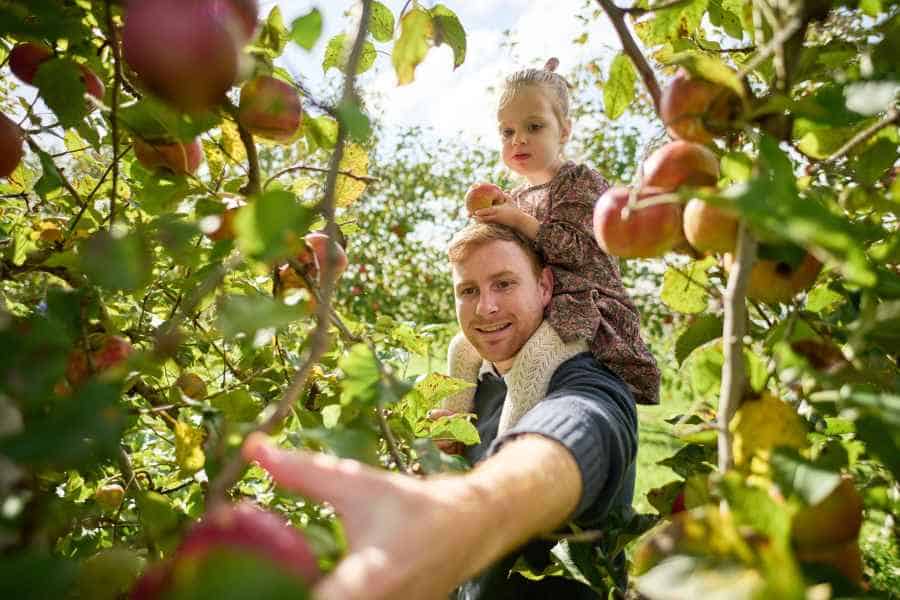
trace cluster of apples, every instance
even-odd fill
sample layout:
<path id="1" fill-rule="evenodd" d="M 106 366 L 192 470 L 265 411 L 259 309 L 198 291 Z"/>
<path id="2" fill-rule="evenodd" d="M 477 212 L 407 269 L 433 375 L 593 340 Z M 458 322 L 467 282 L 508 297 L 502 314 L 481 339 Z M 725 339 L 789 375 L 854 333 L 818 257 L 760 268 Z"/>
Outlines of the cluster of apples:
<path id="1" fill-rule="evenodd" d="M 52 49 L 43 43 L 26 42 L 14 46 L 9 55 L 8 60 L 10 70 L 20 81 L 28 85 L 33 85 L 40 66 L 55 57 Z M 4 115 L 0 113 L 0 177 L 9 177 L 24 157 L 24 135 L 16 123 Z M 98 100 L 102 100 L 105 92 L 105 87 L 95 72 L 84 64 L 74 63 L 80 72 L 80 77 L 87 93 Z"/>
<path id="2" fill-rule="evenodd" d="M 692 198 L 684 205 L 676 198 L 665 195 L 691 188 L 716 185 L 719 177 L 719 158 L 705 145 L 726 131 L 741 106 L 735 93 L 720 85 L 692 77 L 682 69 L 662 94 L 660 115 L 674 141 L 667 143 L 651 154 L 643 164 L 640 185 L 633 189 L 625 186 L 612 187 L 603 194 L 595 205 L 593 227 L 598 244 L 609 254 L 624 258 L 652 258 L 683 249 L 687 243 L 698 253 L 723 253 L 725 269 L 730 269 L 737 236 L 737 215 L 725 209 L 711 205 L 698 198 Z M 750 298 L 768 303 L 788 302 L 799 292 L 809 288 L 823 266 L 808 252 L 797 264 L 772 260 L 757 260 L 752 269 L 747 293 Z"/>
<path id="3" fill-rule="evenodd" d="M 190 529 L 168 561 L 151 566 L 136 583 L 131 592 L 131 600 L 153 600 L 181 596 L 194 585 L 199 577 L 212 575 L 222 557 L 246 555 L 265 561 L 297 581 L 298 589 L 302 589 L 318 580 L 321 575 L 315 556 L 303 535 L 279 516 L 246 502 L 233 506 L 222 506 L 207 513 L 204 518 Z"/>

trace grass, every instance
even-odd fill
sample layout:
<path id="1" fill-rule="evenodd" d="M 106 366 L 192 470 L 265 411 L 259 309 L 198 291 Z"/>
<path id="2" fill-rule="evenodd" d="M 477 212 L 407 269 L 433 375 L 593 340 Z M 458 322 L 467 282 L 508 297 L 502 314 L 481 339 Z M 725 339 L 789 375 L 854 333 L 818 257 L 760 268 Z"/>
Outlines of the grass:
<path id="1" fill-rule="evenodd" d="M 634 499 L 634 507 L 639 513 L 656 512 L 646 499 L 646 493 L 653 488 L 661 486 L 678 477 L 667 467 L 661 466 L 655 463 L 674 454 L 684 443 L 670 434 L 671 425 L 664 420 L 673 415 L 682 413 L 690 407 L 690 399 L 671 392 L 672 387 L 663 387 L 662 403 L 657 406 L 638 406 L 639 432 L 639 446 L 637 460 L 637 478 Z M 410 358 L 406 371 L 407 377 L 434 372 L 446 373 L 446 359 L 442 356 L 432 356 L 430 360 L 426 357 L 415 355 Z"/>

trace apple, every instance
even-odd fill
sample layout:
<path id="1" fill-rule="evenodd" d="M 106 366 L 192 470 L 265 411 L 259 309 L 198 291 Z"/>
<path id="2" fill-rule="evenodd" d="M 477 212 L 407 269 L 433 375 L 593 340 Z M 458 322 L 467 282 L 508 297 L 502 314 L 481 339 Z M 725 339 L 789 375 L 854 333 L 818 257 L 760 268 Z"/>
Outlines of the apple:
<path id="1" fill-rule="evenodd" d="M 598 200 L 594 208 L 593 221 L 594 233 L 598 243 L 608 254 L 624 258 L 645 257 L 658 257 L 673 249 L 683 242 L 682 223 L 682 206 L 677 203 L 665 203 L 643 208 L 637 207 L 626 212 L 631 189 L 619 186 L 608 189 Z M 638 200 L 644 200 L 658 194 L 663 190 L 652 188 L 645 188 L 638 193 Z"/>
<path id="2" fill-rule="evenodd" d="M 674 500 L 671 509 L 671 514 L 677 514 L 686 511 L 685 496 L 685 491 L 681 490 L 677 495 Z"/>
<path id="3" fill-rule="evenodd" d="M 18 44 L 9 52 L 9 65 L 13 74 L 23 82 L 32 86 L 39 65 L 53 56 L 53 50 L 49 47 L 43 44 L 30 42 Z"/>
<path id="4" fill-rule="evenodd" d="M 817 504 L 800 509 L 794 516 L 791 526 L 791 533 L 794 544 L 800 548 L 816 548 L 856 540 L 863 522 L 863 500 L 850 478 L 844 477 L 833 491 L 824 499 Z"/>
<path id="5" fill-rule="evenodd" d="M 310 265 L 313 278 L 318 280 L 319 274 L 324 266 L 327 259 L 328 247 L 330 243 L 329 235 L 319 232 L 308 233 L 304 238 L 306 248 L 298 254 L 297 259 L 302 264 Z M 349 263 L 347 256 L 343 249 L 339 244 L 335 244 L 336 260 L 334 274 L 336 280 L 345 270 Z"/>
<path id="6" fill-rule="evenodd" d="M 692 77 L 686 70 L 680 69 L 674 78 L 662 93 L 660 103 L 660 115 L 670 135 L 675 138 L 705 144 L 710 143 L 714 136 L 724 132 L 729 122 L 733 120 L 739 110 L 739 99 L 734 92 L 723 86 Z"/>
<path id="7" fill-rule="evenodd" d="M 98 505 L 105 510 L 112 511 L 118 509 L 124 499 L 125 491 L 123 487 L 119 484 L 107 484 L 98 488 L 95 493 L 94 498 Z"/>
<path id="8" fill-rule="evenodd" d="M 238 75 L 241 49 L 246 39 L 246 27 L 233 0 L 143 0 L 129 2 L 126 9 L 122 34 L 124 58 L 137 75 L 142 85 L 175 108 L 185 112 L 196 112 L 209 109 L 221 102 Z"/>
<path id="9" fill-rule="evenodd" d="M 245 34 L 245 42 L 253 38 L 255 32 L 257 27 L 259 10 L 257 0 L 230 0 L 230 4 L 240 19 L 243 26 L 243 30 Z"/>
<path id="10" fill-rule="evenodd" d="M 688 201 L 683 212 L 683 225 L 685 237 L 692 247 L 701 252 L 733 252 L 737 237 L 738 218 L 730 212 L 724 209 L 708 204 L 700 199 L 695 198 Z"/>
<path id="11" fill-rule="evenodd" d="M 8 177 L 14 172 L 21 160 L 24 154 L 23 146 L 24 138 L 23 133 L 16 123 L 0 113 L 0 177 Z"/>
<path id="12" fill-rule="evenodd" d="M 81 72 L 81 81 L 84 83 L 86 92 L 98 100 L 102 101 L 105 93 L 105 86 L 93 70 L 86 66 L 79 63 L 78 67 Z"/>
<path id="13" fill-rule="evenodd" d="M 136 157 L 139 163 L 148 169 L 153 170 L 163 168 L 177 175 L 194 174 L 203 160 L 203 150 L 198 137 L 187 143 L 177 142 L 151 142 L 135 137 L 133 146 Z"/>
<path id="14" fill-rule="evenodd" d="M 489 183 L 475 183 L 470 186 L 465 197 L 465 203 L 469 216 L 472 216 L 475 211 L 505 203 L 507 200 L 507 196 L 499 186 Z"/>
<path id="15" fill-rule="evenodd" d="M 103 340 L 99 348 L 92 355 L 94 366 L 98 372 L 102 372 L 120 365 L 125 362 L 133 351 L 133 349 L 129 341 L 124 338 L 117 336 L 107 336 Z"/>
<path id="16" fill-rule="evenodd" d="M 295 577 L 301 585 L 315 583 L 321 575 L 315 556 L 303 535 L 280 516 L 260 509 L 248 502 L 233 506 L 225 506 L 214 509 L 190 529 L 169 561 L 155 565 L 146 571 L 131 591 L 132 600 L 158 600 L 172 596 L 179 596 L 177 588 L 190 586 L 194 577 L 205 567 L 214 568 L 218 557 L 224 553 L 243 553 L 269 562 L 274 566 Z"/>
<path id="17" fill-rule="evenodd" d="M 211 239 L 215 241 L 230 240 L 235 239 L 234 221 L 241 206 L 234 206 L 225 210 L 220 216 L 220 220 L 217 228 L 206 235 Z"/>
<path id="18" fill-rule="evenodd" d="M 808 252 L 797 266 L 793 266 L 786 262 L 770 260 L 758 260 L 752 268 L 746 295 L 751 299 L 770 304 L 779 303 L 789 303 L 795 295 L 810 288 L 815 281 L 822 267 L 821 263 Z M 733 261 L 732 254 L 724 254 L 724 263 L 726 270 L 730 271 Z"/>
<path id="19" fill-rule="evenodd" d="M 238 119 L 242 126 L 253 134 L 266 139 L 284 143 L 291 141 L 296 135 L 301 124 L 303 112 L 299 95 L 294 87 L 285 82 L 270 76 L 260 76 L 246 83 L 241 89 Z"/>
<path id="20" fill-rule="evenodd" d="M 652 153 L 643 164 L 642 187 L 657 187 L 671 192 L 683 185 L 694 186 L 708 186 L 716 184 L 719 174 L 719 161 L 716 155 L 703 145 L 677 139 L 664 145 Z"/>
<path id="21" fill-rule="evenodd" d="M 857 538 L 848 541 L 832 544 L 800 548 L 796 549 L 796 557 L 801 562 L 828 566 L 839 573 L 848 580 L 858 586 L 863 586 L 865 582 L 862 556 Z"/>
<path id="22" fill-rule="evenodd" d="M 203 379 L 194 373 L 184 372 L 176 381 L 176 385 L 184 395 L 192 399 L 201 400 L 207 397 L 207 387 Z"/>

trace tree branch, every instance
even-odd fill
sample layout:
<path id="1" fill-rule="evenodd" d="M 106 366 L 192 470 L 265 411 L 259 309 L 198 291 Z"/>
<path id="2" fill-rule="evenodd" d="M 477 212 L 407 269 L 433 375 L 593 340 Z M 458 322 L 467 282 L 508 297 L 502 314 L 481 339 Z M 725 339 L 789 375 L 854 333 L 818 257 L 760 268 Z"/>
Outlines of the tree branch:
<path id="1" fill-rule="evenodd" d="M 328 332 L 330 319 L 330 302 L 333 289 L 337 258 L 335 249 L 329 244 L 322 276 L 324 281 L 322 292 L 322 302 L 318 305 L 316 313 L 317 325 L 312 335 L 307 358 L 298 370 L 276 409 L 256 430 L 270 434 L 290 413 L 291 408 L 304 388 L 313 366 L 318 363 L 330 344 Z M 334 219 L 334 207 L 337 176 L 347 134 L 346 125 L 339 120 L 336 146 L 330 161 L 324 196 L 319 208 L 326 220 L 326 232 L 332 240 L 336 239 L 337 228 Z M 343 94 L 343 101 L 354 101 L 356 72 L 366 35 L 371 12 L 371 0 L 363 0 L 359 28 L 347 63 Z M 226 463 L 218 477 L 210 483 L 207 505 L 211 507 L 226 502 L 229 489 L 240 479 L 245 466 L 243 458 L 239 452 Z"/>
<path id="2" fill-rule="evenodd" d="M 717 418 L 718 432 L 718 469 L 723 474 L 732 467 L 733 461 L 729 424 L 741 402 L 745 388 L 746 382 L 743 353 L 743 339 L 746 327 L 746 292 L 751 270 L 756 256 L 756 242 L 745 223 L 742 219 L 739 224 L 734 264 L 728 280 L 725 296 L 725 316 L 723 330 L 723 352 L 724 358 Z"/>
<path id="3" fill-rule="evenodd" d="M 112 185 L 110 196 L 109 227 L 111 232 L 115 224 L 115 215 L 118 195 L 119 151 L 118 120 L 117 115 L 119 98 L 118 96 L 122 79 L 120 49 L 117 39 L 117 34 L 112 15 L 111 0 L 106 0 L 105 5 L 107 30 L 108 28 L 109 41 L 113 56 L 114 77 L 113 88 L 111 94 L 111 109 L 109 115 L 111 130 L 113 153 L 112 178 Z"/>
<path id="4" fill-rule="evenodd" d="M 841 147 L 830 156 L 816 164 L 816 168 L 832 163 L 836 162 L 848 154 L 852 150 L 872 137 L 882 129 L 892 124 L 900 121 L 900 112 L 897 105 L 893 105 L 885 114 L 883 118 L 856 134 Z"/>
<path id="5" fill-rule="evenodd" d="M 656 113 L 660 112 L 661 91 L 652 68 L 631 34 L 624 20 L 625 12 L 610 0 L 597 0 L 610 19 L 620 39 L 625 54 L 629 57 L 639 73 L 652 99 Z"/>
<path id="6" fill-rule="evenodd" d="M 648 8 L 638 7 L 620 7 L 616 5 L 615 6 L 618 10 L 626 14 L 636 17 L 662 10 L 673 8 L 693 2 L 693 0 L 668 0 L 657 5 L 646 7 Z"/>

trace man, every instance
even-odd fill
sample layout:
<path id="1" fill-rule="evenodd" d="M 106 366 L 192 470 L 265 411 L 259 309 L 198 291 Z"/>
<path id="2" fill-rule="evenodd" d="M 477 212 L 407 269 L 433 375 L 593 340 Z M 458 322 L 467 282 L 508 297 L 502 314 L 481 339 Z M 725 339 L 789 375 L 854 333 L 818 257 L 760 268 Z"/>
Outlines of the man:
<path id="1" fill-rule="evenodd" d="M 555 577 L 532 583 L 508 571 L 519 555 L 545 555 L 549 544 L 532 539 L 571 520 L 596 525 L 614 508 L 631 505 L 637 437 L 635 405 L 623 382 L 585 352 L 552 354 L 548 373 L 522 364 L 535 337 L 547 333 L 542 320 L 552 292 L 552 277 L 527 242 L 505 227 L 477 223 L 456 234 L 450 248 L 457 317 L 464 333 L 486 361 L 476 394 L 477 425 L 483 441 L 466 454 L 477 466 L 464 475 L 416 479 L 313 453 L 281 451 L 268 445 L 260 435 L 249 438 L 244 448 L 245 458 L 259 462 L 283 486 L 315 500 L 329 502 L 342 518 L 350 552 L 313 591 L 319 600 L 445 598 L 457 586 L 459 599 L 594 598 L 587 586 Z M 503 385 L 518 373 L 519 379 L 543 389 L 541 397 L 528 399 Z"/>

